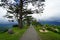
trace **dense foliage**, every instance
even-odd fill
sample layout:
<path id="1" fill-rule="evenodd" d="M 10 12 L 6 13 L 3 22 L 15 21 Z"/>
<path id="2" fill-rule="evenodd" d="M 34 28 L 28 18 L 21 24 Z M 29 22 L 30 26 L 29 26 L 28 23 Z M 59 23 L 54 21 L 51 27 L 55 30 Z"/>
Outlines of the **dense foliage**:
<path id="1" fill-rule="evenodd" d="M 14 17 L 9 14 L 13 14 L 14 16 L 17 20 L 19 28 L 22 28 L 23 27 L 23 23 L 22 22 L 23 22 L 23 20 L 25 18 L 25 16 L 27 16 L 28 14 L 33 14 L 33 13 L 43 13 L 43 10 L 44 10 L 43 5 L 45 4 L 41 2 L 44 2 L 45 0 L 40 0 L 40 1 L 39 0 L 14 0 L 15 3 L 9 2 L 9 0 L 7 0 L 6 1 L 4 0 L 3 1 L 1 0 L 1 2 L 4 2 L 0 4 L 0 6 L 4 7 L 4 8 L 7 8 L 7 15 L 3 17 L 11 18 L 10 19 Z M 29 3 L 32 4 L 33 8 L 35 6 L 35 8 L 38 8 L 34 10 L 31 10 L 31 9 L 27 9 L 28 6 L 29 5 Z M 28 20 L 27 22 L 28 22 L 29 25 L 29 22 L 28 22 L 29 20 L 27 19 Z M 12 22 L 15 22 L 12 20 Z M 27 18 L 27 17 L 26 17 Z"/>

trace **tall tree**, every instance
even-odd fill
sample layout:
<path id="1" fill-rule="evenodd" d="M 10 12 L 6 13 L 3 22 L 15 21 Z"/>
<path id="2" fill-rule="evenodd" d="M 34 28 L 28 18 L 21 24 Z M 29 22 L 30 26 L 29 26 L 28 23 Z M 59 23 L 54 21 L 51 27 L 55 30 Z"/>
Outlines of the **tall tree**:
<path id="1" fill-rule="evenodd" d="M 1 1 L 4 3 L 0 4 L 1 7 L 2 5 L 5 9 L 7 7 L 8 8 L 7 12 L 14 15 L 15 17 L 18 21 L 19 28 L 22 28 L 23 26 L 22 20 L 24 17 L 23 16 L 27 14 L 27 16 L 29 14 L 33 14 L 34 12 L 39 13 L 41 12 L 42 14 L 43 9 L 43 5 L 45 4 L 41 3 L 45 1 L 46 0 L 18 0 L 20 1 L 14 0 L 16 3 L 15 3 L 10 2 L 9 4 L 9 0 L 4 1 L 6 0 Z M 33 4 L 31 5 L 37 7 L 38 9 L 33 10 L 29 9 L 31 12 L 28 13 L 28 11 L 27 7 L 29 3 Z M 6 15 L 8 18 L 12 18 L 12 16 Z M 27 10 L 27 13 L 26 12 Z"/>

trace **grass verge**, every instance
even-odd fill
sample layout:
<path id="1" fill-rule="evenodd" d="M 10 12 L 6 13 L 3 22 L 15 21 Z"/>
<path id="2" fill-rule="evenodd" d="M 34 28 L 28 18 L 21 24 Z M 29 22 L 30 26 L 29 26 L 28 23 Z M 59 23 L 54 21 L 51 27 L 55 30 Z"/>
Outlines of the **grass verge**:
<path id="1" fill-rule="evenodd" d="M 29 27 L 25 27 L 22 29 L 17 28 L 19 27 L 15 27 L 13 28 L 14 34 L 8 34 L 8 32 L 2 33 L 0 33 L 0 40 L 19 40 L 23 34 L 27 29 Z"/>

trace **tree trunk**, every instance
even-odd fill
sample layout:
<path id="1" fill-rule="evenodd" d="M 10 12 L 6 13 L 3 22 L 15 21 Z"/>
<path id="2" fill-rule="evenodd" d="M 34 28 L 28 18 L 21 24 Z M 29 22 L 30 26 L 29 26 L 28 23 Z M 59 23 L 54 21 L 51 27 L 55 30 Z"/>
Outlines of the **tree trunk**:
<path id="1" fill-rule="evenodd" d="M 21 30 L 23 26 L 22 22 L 22 19 L 18 19 L 18 26 Z"/>
<path id="2" fill-rule="evenodd" d="M 22 12 L 23 6 L 23 2 L 24 1 L 20 0 L 20 4 L 19 13 L 19 17 L 18 24 L 19 28 L 23 28 L 22 17 Z"/>
<path id="3" fill-rule="evenodd" d="M 21 14 L 20 17 L 20 28 L 23 28 L 22 16 Z"/>

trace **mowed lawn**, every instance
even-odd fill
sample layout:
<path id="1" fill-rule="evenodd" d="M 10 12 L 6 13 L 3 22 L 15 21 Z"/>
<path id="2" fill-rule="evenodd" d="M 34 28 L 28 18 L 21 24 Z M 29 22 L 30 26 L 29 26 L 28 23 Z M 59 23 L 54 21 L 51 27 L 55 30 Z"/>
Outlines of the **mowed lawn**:
<path id="1" fill-rule="evenodd" d="M 43 32 L 43 33 L 39 31 L 41 28 L 40 26 L 36 27 L 35 28 L 38 33 L 41 40 L 60 40 L 60 34 L 52 32 L 53 31 Z"/>
<path id="2" fill-rule="evenodd" d="M 29 27 L 25 27 L 22 29 L 17 28 L 19 27 L 15 27 L 13 28 L 14 34 L 8 34 L 8 32 L 2 33 L 0 33 L 0 40 L 19 40 L 23 34 L 27 29 Z"/>

